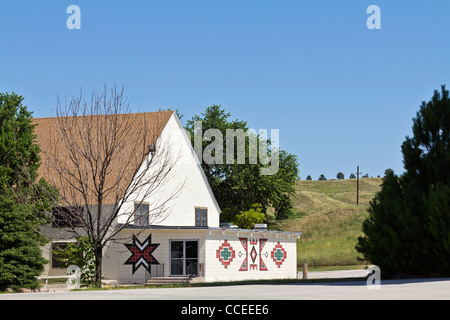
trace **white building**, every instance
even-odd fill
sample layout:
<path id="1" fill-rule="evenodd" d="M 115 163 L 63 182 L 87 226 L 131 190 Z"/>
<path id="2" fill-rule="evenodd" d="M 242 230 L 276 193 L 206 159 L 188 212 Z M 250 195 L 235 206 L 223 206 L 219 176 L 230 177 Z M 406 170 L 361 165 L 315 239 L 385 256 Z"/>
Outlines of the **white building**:
<path id="1" fill-rule="evenodd" d="M 103 272 L 105 279 L 116 280 L 120 283 L 145 283 L 151 278 L 189 277 L 196 281 L 231 281 L 251 279 L 284 279 L 297 277 L 296 242 L 301 233 L 269 231 L 264 229 L 244 230 L 220 226 L 220 210 L 201 167 L 198 162 L 188 137 L 175 112 L 166 112 L 134 114 L 162 120 L 162 128 L 157 134 L 158 141 L 172 150 L 174 154 L 179 155 L 171 171 L 171 178 L 159 188 L 145 197 L 138 190 L 123 205 L 116 222 L 124 227 L 103 251 Z M 73 241 L 59 224 L 46 228 L 46 233 L 52 241 L 44 248 L 44 255 L 50 261 L 45 275 L 59 275 L 65 271 L 59 268 L 53 259 L 52 252 L 53 248 L 67 241 Z M 43 150 L 51 139 L 58 139 L 51 125 L 57 118 L 35 119 L 38 142 Z M 182 184 L 179 194 L 170 201 L 166 215 L 153 219 L 151 215 L 152 207 L 162 203 Z M 45 178 L 55 174 L 43 169 L 39 173 Z M 42 160 L 45 167 L 45 152 Z M 112 200 L 108 205 L 115 205 Z"/>

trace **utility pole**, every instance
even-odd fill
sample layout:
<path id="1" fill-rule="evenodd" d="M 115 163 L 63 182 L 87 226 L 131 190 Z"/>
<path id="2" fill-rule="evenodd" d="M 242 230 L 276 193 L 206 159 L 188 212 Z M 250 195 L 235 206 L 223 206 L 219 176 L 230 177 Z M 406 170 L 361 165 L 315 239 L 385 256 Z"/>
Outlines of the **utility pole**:
<path id="1" fill-rule="evenodd" d="M 358 207 L 359 204 L 359 166 L 357 166 L 357 198 L 356 203 Z"/>

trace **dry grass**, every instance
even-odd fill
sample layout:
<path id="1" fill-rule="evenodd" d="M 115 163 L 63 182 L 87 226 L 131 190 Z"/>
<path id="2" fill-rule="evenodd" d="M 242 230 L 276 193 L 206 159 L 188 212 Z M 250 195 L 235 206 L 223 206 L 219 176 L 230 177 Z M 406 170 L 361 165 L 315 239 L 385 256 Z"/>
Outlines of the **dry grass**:
<path id="1" fill-rule="evenodd" d="M 362 223 L 368 214 L 367 209 L 372 198 L 380 188 L 381 178 L 365 178 L 360 180 L 360 191 L 359 206 L 356 206 L 356 179 L 317 181 L 298 181 L 296 188 L 296 193 L 293 200 L 295 209 L 297 213 L 296 217 L 285 221 L 280 226 L 280 230 L 301 231 L 303 234 L 297 245 L 297 260 L 299 265 L 306 261 L 311 265 L 315 261 L 317 266 L 344 265 L 353 265 L 365 263 L 357 260 L 358 254 L 355 249 L 358 236 L 362 234 L 361 229 Z"/>

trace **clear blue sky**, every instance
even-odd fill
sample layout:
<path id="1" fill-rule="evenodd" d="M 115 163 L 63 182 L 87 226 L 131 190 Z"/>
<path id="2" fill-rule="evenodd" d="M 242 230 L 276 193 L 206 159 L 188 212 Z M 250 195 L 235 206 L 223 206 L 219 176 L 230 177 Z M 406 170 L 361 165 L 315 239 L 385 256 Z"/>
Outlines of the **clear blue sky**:
<path id="1" fill-rule="evenodd" d="M 252 129 L 280 129 L 280 148 L 298 155 L 302 180 L 309 174 L 316 180 L 321 173 L 333 179 L 340 170 L 347 176 L 359 166 L 363 174 L 382 175 L 387 167 L 400 174 L 403 170 L 400 147 L 406 136 L 411 134 L 412 120 L 422 101 L 430 99 L 434 90 L 445 84 L 450 87 L 449 1 L 371 1 L 357 0 L 335 1 L 240 0 L 78 1 L 55 0 L 25 1 L 0 0 L 0 92 L 15 92 L 24 96 L 27 107 L 38 117 L 53 116 L 57 95 L 78 95 L 81 87 L 86 96 L 93 90 L 102 90 L 104 84 L 123 86 L 134 111 L 151 111 L 169 107 L 179 109 L 184 121 L 213 104 L 221 105 L 235 118 L 247 121 Z M 370 30 L 366 27 L 367 7 L 374 4 L 381 8 L 381 30 Z M 81 8 L 81 30 L 68 30 L 66 8 L 74 3 Z"/>

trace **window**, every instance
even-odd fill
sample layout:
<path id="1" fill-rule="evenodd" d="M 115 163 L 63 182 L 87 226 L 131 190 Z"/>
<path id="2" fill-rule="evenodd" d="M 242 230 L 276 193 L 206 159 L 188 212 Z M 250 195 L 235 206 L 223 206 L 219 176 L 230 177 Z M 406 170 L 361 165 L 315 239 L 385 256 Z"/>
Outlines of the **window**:
<path id="1" fill-rule="evenodd" d="M 52 226 L 54 228 L 70 228 L 81 227 L 82 223 L 83 207 L 79 206 L 58 206 L 52 208 L 52 213 L 53 217 Z"/>
<path id="2" fill-rule="evenodd" d="M 149 204 L 143 203 L 135 203 L 135 217 L 134 224 L 138 226 L 144 226 L 149 225 Z"/>
<path id="3" fill-rule="evenodd" d="M 207 225 L 207 208 L 203 208 L 197 207 L 195 209 L 195 226 L 199 226 L 206 227 Z"/>
<path id="4" fill-rule="evenodd" d="M 67 247 L 67 243 L 65 242 L 56 242 L 52 243 L 52 268 L 62 268 L 61 264 L 60 264 L 59 260 L 55 257 L 54 252 L 58 250 L 65 250 Z"/>
<path id="5" fill-rule="evenodd" d="M 185 275 L 198 276 L 198 240 L 170 240 L 170 275 L 174 276 L 181 275 Z"/>
<path id="6" fill-rule="evenodd" d="M 53 242 L 51 248 L 52 248 L 51 257 L 51 267 L 54 268 L 63 268 L 63 264 L 58 260 L 56 254 L 55 256 L 55 251 L 63 251 L 67 249 L 69 245 L 69 242 Z M 75 252 L 71 250 L 74 259 L 73 264 L 76 264 L 75 261 L 79 261 L 79 259 L 83 259 L 83 254 L 80 249 Z M 76 247 L 78 247 L 79 242 L 70 242 L 71 247 L 72 249 Z"/>

